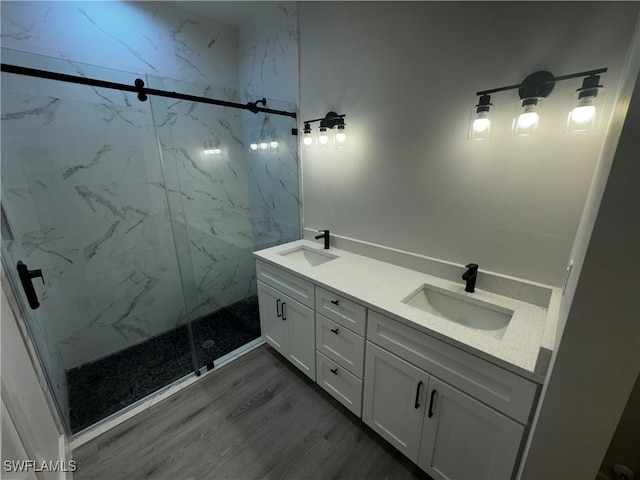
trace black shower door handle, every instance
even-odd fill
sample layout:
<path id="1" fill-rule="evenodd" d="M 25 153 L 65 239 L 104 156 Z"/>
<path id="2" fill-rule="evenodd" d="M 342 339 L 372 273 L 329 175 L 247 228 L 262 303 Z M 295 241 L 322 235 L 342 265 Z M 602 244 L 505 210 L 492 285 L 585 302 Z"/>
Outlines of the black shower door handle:
<path id="1" fill-rule="evenodd" d="M 40 305 L 37 295 L 33 286 L 32 279 L 38 277 L 42 278 L 43 285 L 45 283 L 41 269 L 29 270 L 26 264 L 21 261 L 18 261 L 17 266 L 17 270 L 30 307 L 32 309 L 37 309 Z"/>

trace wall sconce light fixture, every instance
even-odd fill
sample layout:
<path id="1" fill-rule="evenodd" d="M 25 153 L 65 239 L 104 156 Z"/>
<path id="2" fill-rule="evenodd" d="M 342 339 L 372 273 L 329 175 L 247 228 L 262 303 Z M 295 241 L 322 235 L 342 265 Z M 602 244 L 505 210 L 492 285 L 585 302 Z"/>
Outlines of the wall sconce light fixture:
<path id="1" fill-rule="evenodd" d="M 218 141 L 205 141 L 204 146 L 203 153 L 206 155 L 219 155 L 221 154 L 221 150 L 220 145 Z"/>
<path id="2" fill-rule="evenodd" d="M 316 122 L 321 122 L 318 131 L 317 143 L 320 148 L 326 148 L 330 146 L 332 137 L 334 146 L 341 148 L 345 146 L 347 141 L 346 126 L 344 120 L 345 114 L 337 114 L 336 112 L 330 111 L 322 118 L 312 120 L 304 121 L 303 138 L 303 146 L 305 150 L 311 149 L 315 143 L 310 124 Z"/>
<path id="3" fill-rule="evenodd" d="M 518 89 L 519 96 L 512 125 L 512 135 L 517 136 L 529 136 L 536 133 L 540 117 L 538 110 L 539 105 L 553 90 L 557 81 L 585 77 L 582 86 L 574 94 L 576 98 L 567 119 L 567 131 L 585 131 L 596 127 L 601 115 L 597 112 L 602 108 L 604 90 L 600 83 L 600 74 L 607 72 L 607 67 L 593 70 L 555 77 L 549 71 L 538 71 L 528 76 L 522 83 L 478 92 L 479 101 L 472 111 L 469 127 L 468 138 L 472 140 L 486 139 L 490 137 L 492 124 L 489 112 L 492 105 L 490 95 L 503 91 Z"/>

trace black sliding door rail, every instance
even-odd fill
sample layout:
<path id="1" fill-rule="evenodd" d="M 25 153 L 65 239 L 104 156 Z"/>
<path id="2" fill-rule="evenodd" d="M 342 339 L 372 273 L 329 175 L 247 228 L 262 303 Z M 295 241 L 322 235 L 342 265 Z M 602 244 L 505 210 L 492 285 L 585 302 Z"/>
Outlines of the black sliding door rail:
<path id="1" fill-rule="evenodd" d="M 2 63 L 0 71 L 4 72 L 85 85 L 96 87 L 118 90 L 137 93 L 140 101 L 145 101 L 148 95 L 153 95 L 163 97 L 215 105 L 226 107 L 248 110 L 254 113 L 260 112 L 297 118 L 297 113 L 257 106 L 258 103 L 267 104 L 264 99 L 244 104 L 162 90 L 148 88 L 144 86 L 144 81 L 136 78 L 135 85 L 130 85 L 48 71 L 18 66 Z"/>

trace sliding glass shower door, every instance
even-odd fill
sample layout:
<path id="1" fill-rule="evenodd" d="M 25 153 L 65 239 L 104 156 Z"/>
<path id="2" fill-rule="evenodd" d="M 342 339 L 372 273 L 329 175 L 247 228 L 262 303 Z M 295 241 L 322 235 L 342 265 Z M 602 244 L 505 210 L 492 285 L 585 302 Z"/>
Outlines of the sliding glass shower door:
<path id="1" fill-rule="evenodd" d="M 198 366 L 210 368 L 235 350 L 260 338 L 255 266 L 252 251 L 300 238 L 297 141 L 291 130 L 296 127 L 295 118 L 187 101 L 180 101 L 150 96 L 161 155 L 179 269 L 184 287 L 188 318 L 192 326 Z M 295 112 L 295 105 L 269 99 L 245 98 L 233 90 L 215 90 L 186 82 L 148 76 L 148 87 L 240 103 L 259 101 L 258 105 L 274 109 Z"/>
<path id="2" fill-rule="evenodd" d="M 261 341 L 253 251 L 300 238 L 297 139 L 292 134 L 295 118 L 150 95 L 147 102 L 138 101 L 137 94 L 2 72 L 2 143 L 1 148 L 2 264 L 48 380 L 49 386 L 69 433 L 78 433 L 187 375 L 211 368 Z M 244 103 L 259 101 L 271 109 L 295 112 L 296 106 L 269 99 L 245 98 L 232 89 L 216 91 L 201 86 L 2 49 L 3 63 L 132 85 L 136 78 L 144 79 L 147 87 Z"/>
<path id="3" fill-rule="evenodd" d="M 77 432 L 195 370 L 186 324 L 187 315 L 174 247 L 163 178 L 149 103 L 140 103 L 134 94 L 2 73 L 2 259 L 16 296 L 22 305 L 26 321 L 63 419 L 67 419 L 69 432 Z M 6 63 L 131 84 L 136 75 L 3 49 L 2 60 Z M 16 268 L 21 261 L 31 271 L 41 270 L 42 277 L 29 278 L 40 306 L 32 311 Z"/>

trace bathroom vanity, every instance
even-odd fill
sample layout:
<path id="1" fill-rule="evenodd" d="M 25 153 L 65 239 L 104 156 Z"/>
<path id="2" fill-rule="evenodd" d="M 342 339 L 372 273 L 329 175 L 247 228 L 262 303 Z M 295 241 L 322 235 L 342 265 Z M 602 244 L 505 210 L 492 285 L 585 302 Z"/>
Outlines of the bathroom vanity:
<path id="1" fill-rule="evenodd" d="M 551 352 L 555 327 L 553 301 L 558 292 L 550 288 L 547 296 L 527 298 L 527 286 L 516 280 L 503 282 L 501 294 L 482 290 L 482 281 L 474 293 L 463 292 L 465 284 L 335 248 L 326 250 L 314 242 L 302 240 L 255 252 L 262 334 L 269 344 L 390 443 L 435 479 L 480 478 L 512 478 L 515 473 Z"/>

